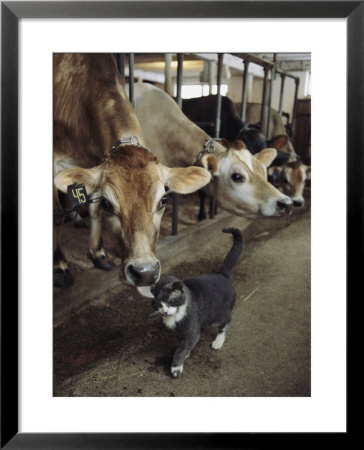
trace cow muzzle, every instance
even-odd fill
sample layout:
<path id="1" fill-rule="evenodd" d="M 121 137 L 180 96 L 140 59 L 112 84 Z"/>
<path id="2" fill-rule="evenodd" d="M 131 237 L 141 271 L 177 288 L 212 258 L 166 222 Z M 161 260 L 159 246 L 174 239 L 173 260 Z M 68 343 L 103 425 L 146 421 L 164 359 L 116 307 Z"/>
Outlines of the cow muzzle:
<path id="1" fill-rule="evenodd" d="M 133 260 L 128 260 L 124 266 L 124 270 L 120 272 L 120 279 L 124 282 L 124 275 L 127 282 L 131 285 L 136 287 L 145 286 L 150 286 L 158 281 L 160 276 L 161 268 L 159 260 L 141 259 L 135 259 Z"/>
<path id="2" fill-rule="evenodd" d="M 298 207 L 302 207 L 304 204 L 304 199 L 299 197 L 292 197 L 293 205 L 294 206 Z"/>
<path id="3" fill-rule="evenodd" d="M 275 214 L 276 216 L 289 215 L 292 213 L 292 207 L 293 203 L 290 197 L 286 196 L 283 197 L 276 201 L 276 209 Z"/>

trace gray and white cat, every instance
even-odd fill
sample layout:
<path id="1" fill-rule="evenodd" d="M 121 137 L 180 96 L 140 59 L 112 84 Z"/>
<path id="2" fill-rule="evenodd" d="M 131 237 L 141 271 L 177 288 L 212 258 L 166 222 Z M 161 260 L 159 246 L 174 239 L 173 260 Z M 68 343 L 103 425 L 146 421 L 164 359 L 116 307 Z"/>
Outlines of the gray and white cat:
<path id="1" fill-rule="evenodd" d="M 233 234 L 234 241 L 231 249 L 217 274 L 204 274 L 197 277 L 186 279 L 182 281 L 175 277 L 169 276 L 162 279 L 151 289 L 153 296 L 152 307 L 163 316 L 163 321 L 168 328 L 173 329 L 180 343 L 174 353 L 171 371 L 173 377 L 178 377 L 182 374 L 184 362 L 198 341 L 204 326 L 209 325 L 214 325 L 218 327 L 218 334 L 210 346 L 214 349 L 220 349 L 224 343 L 228 326 L 231 320 L 231 313 L 235 300 L 235 292 L 231 278 L 231 272 L 243 249 L 243 238 L 239 229 L 227 228 L 223 232 Z"/>

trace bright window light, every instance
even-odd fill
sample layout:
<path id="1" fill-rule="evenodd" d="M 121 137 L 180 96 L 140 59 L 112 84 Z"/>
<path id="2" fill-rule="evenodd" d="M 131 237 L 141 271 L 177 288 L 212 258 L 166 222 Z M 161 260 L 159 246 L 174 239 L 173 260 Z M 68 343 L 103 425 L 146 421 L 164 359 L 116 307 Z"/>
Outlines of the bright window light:
<path id="1" fill-rule="evenodd" d="M 182 85 L 181 94 L 182 92 L 182 98 L 186 99 L 189 98 L 193 98 L 198 97 L 205 96 L 209 95 L 209 85 L 207 84 L 198 84 L 196 85 Z M 221 95 L 222 95 L 226 96 L 228 91 L 228 85 L 226 84 L 222 84 L 220 89 Z M 217 86 L 216 84 L 212 86 L 212 94 L 217 94 Z M 176 95 L 176 86 L 175 88 L 175 97 Z"/>
<path id="2" fill-rule="evenodd" d="M 307 97 L 311 96 L 311 72 L 309 72 L 306 77 L 305 82 L 304 93 L 305 97 Z"/>

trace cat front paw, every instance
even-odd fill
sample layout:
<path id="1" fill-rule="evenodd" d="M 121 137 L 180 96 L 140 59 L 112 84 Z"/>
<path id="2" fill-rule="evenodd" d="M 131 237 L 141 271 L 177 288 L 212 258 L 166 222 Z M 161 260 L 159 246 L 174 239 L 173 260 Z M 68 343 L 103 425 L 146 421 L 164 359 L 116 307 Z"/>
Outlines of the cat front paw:
<path id="1" fill-rule="evenodd" d="M 181 366 L 172 366 L 171 368 L 171 372 L 173 377 L 176 378 L 180 377 L 183 371 L 183 365 L 179 365 Z"/>

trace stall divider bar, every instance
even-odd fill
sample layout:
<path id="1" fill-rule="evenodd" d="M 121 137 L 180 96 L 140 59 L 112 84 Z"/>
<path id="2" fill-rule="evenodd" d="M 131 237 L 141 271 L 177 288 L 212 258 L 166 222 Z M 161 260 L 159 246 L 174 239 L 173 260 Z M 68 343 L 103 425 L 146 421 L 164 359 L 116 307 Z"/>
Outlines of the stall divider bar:
<path id="1" fill-rule="evenodd" d="M 221 120 L 221 109 L 222 104 L 221 93 L 222 73 L 223 65 L 223 60 L 224 54 L 219 52 L 218 56 L 217 73 L 217 106 L 215 126 L 215 138 L 219 138 L 220 134 Z M 212 220 L 217 212 L 217 206 L 216 199 L 213 195 L 210 197 L 209 216 Z"/>
<path id="2" fill-rule="evenodd" d="M 114 56 L 116 56 L 116 60 L 118 69 L 121 76 L 123 85 L 125 86 L 125 54 L 123 53 L 118 53 Z"/>
<path id="3" fill-rule="evenodd" d="M 178 63 L 177 68 L 177 91 L 176 100 L 178 105 L 181 110 L 182 108 L 182 91 L 183 69 L 183 60 L 184 56 L 183 53 L 177 53 L 177 60 Z M 172 235 L 178 235 L 178 205 L 179 201 L 178 194 L 174 193 L 172 195 L 173 202 L 172 211 Z"/>
<path id="4" fill-rule="evenodd" d="M 241 119 L 245 124 L 246 118 L 247 96 L 247 87 L 249 60 L 244 60 L 244 66 L 243 81 L 242 92 L 241 113 Z"/>
<path id="5" fill-rule="evenodd" d="M 269 67 L 264 67 L 264 73 L 263 92 L 262 97 L 261 116 L 261 129 L 262 133 L 264 133 L 265 125 L 265 106 L 266 102 L 267 86 Z"/>
<path id="6" fill-rule="evenodd" d="M 284 74 L 280 74 L 281 80 L 280 96 L 279 103 L 279 113 L 282 117 L 283 102 L 283 100 L 284 88 L 286 75 Z"/>
<path id="7" fill-rule="evenodd" d="M 134 55 L 133 53 L 129 53 L 129 99 L 133 107 L 134 107 Z"/>
<path id="8" fill-rule="evenodd" d="M 295 81 L 296 86 L 295 87 L 295 93 L 293 110 L 292 117 L 291 129 L 292 131 L 292 140 L 294 136 L 294 134 L 296 121 L 297 103 L 298 96 L 299 82 L 300 81 L 299 78 L 296 78 Z"/>

